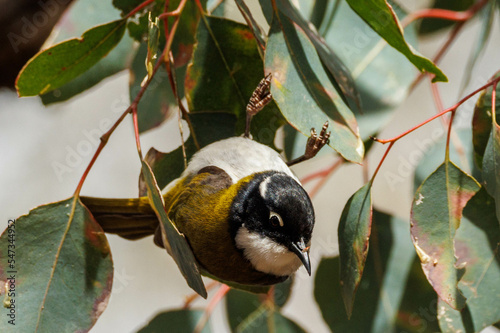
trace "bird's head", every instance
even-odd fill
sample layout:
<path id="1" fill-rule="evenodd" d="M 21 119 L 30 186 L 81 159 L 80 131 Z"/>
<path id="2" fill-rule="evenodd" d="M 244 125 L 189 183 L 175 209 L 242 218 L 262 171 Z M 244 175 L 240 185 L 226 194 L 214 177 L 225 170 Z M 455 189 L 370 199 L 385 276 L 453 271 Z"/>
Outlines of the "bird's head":
<path id="1" fill-rule="evenodd" d="M 236 245 L 257 271 L 278 276 L 287 276 L 292 274 L 303 264 L 309 274 L 311 273 L 309 250 L 314 223 L 314 210 L 310 199 L 303 187 L 293 178 L 285 173 L 271 171 L 255 174 L 242 186 L 234 200 L 232 206 L 230 229 Z"/>

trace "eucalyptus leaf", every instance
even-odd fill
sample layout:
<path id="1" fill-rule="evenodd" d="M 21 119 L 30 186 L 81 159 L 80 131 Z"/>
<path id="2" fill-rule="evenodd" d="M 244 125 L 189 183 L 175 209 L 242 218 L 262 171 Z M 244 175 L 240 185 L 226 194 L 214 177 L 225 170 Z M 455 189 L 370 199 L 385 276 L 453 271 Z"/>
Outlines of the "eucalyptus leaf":
<path id="1" fill-rule="evenodd" d="M 482 92 L 475 105 L 472 123 L 472 130 L 473 136 L 472 140 L 474 149 L 474 154 L 475 160 L 480 169 L 482 168 L 483 157 L 491 134 L 492 124 L 492 87 L 488 88 Z M 496 117 L 500 120 L 500 98 L 497 97 L 495 105 L 496 113 Z M 500 96 L 500 83 L 496 90 L 496 96 Z M 498 77 L 499 73 L 496 73 L 494 77 Z"/>
<path id="2" fill-rule="evenodd" d="M 405 100 L 410 87 L 418 72 L 412 64 L 399 52 L 391 47 L 362 20 L 349 6 L 346 2 L 341 1 L 337 8 L 334 21 L 330 24 L 329 29 L 325 31 L 325 41 L 345 65 L 350 73 L 359 93 L 361 112 L 352 107 L 359 125 L 361 138 L 365 140 L 378 131 L 390 118 L 392 111 Z M 405 39 L 416 47 L 418 44 L 415 24 L 410 24 L 404 30 Z M 403 19 L 408 13 L 391 1 L 392 8 L 399 18 Z"/>
<path id="3" fill-rule="evenodd" d="M 459 277 L 464 271 L 457 267 L 454 246 L 455 231 L 459 226 L 463 208 L 467 202 L 479 189 L 478 183 L 471 177 L 465 173 L 450 161 L 445 161 L 428 177 L 416 191 L 412 205 L 411 216 L 411 232 L 413 243 L 421 261 L 422 267 L 430 283 L 441 299 L 455 309 L 460 310 L 464 308 L 466 299 L 457 287 Z"/>
<path id="4" fill-rule="evenodd" d="M 136 51 L 131 38 L 125 34 L 113 50 L 84 73 L 57 89 L 45 94 L 41 95 L 42 102 L 46 105 L 64 101 L 96 85 L 104 79 L 125 69 L 128 63 Z M 114 8 L 109 2 L 98 0 L 81 0 L 72 4 L 56 25 L 54 29 L 55 37 L 54 43 L 58 43 L 67 39 L 79 36 L 91 27 L 111 21 L 119 17 L 119 11 Z"/>
<path id="5" fill-rule="evenodd" d="M 288 122 L 302 133 L 308 136 L 312 127 L 318 128 L 328 119 L 332 134 L 330 141 L 333 148 L 348 160 L 359 163 L 363 157 L 363 145 L 358 134 L 356 119 L 334 87 L 325 71 L 313 45 L 303 31 L 292 21 L 278 10 L 274 14 L 266 50 L 266 71 L 273 74 L 271 90 L 275 101 Z M 307 114 L 302 110 L 308 110 Z"/>
<path id="6" fill-rule="evenodd" d="M 292 332 L 301 333 L 306 332 L 300 326 L 280 313 L 278 309 L 273 308 L 260 300 L 258 296 L 243 291 L 231 290 L 226 297 L 226 307 L 227 315 L 231 332 L 238 333 L 247 333 L 251 332 L 260 333 L 285 333 Z M 286 281 L 281 284 L 285 290 L 289 288 Z"/>
<path id="7" fill-rule="evenodd" d="M 373 0 L 369 1 L 357 0 L 347 0 L 347 2 L 355 12 L 369 24 L 371 28 L 387 41 L 387 43 L 399 51 L 422 72 L 427 72 L 435 75 L 432 82 L 447 82 L 448 80 L 442 71 L 430 60 L 417 53 L 406 41 L 398 19 L 390 4 L 385 0 Z"/>
<path id="8" fill-rule="evenodd" d="M 180 309 L 160 313 L 155 316 L 147 325 L 140 329 L 137 333 L 158 333 L 165 332 L 168 327 L 168 332 L 175 333 L 193 332 L 195 330 L 196 326 L 203 314 L 202 310 Z M 212 333 L 208 322 L 200 333 Z"/>
<path id="9" fill-rule="evenodd" d="M 342 213 L 339 224 L 338 231 L 340 263 L 340 280 L 342 296 L 344 301 L 348 317 L 352 315 L 355 295 L 361 281 L 367 256 L 372 223 L 372 213 L 371 190 L 372 183 L 369 182 L 353 194 L 346 204 Z"/>
<path id="10" fill-rule="evenodd" d="M 465 273 L 459 282 L 459 288 L 467 299 L 466 308 L 461 312 L 454 310 L 441 300 L 439 304 L 439 324 L 443 332 L 478 332 L 500 320 L 500 309 L 498 302 L 500 295 L 500 247 L 500 231 L 495 212 L 495 205 L 494 201 L 483 188 L 470 199 L 463 211 L 463 217 L 455 237 L 455 247 L 458 263 L 465 266 Z"/>
<path id="11" fill-rule="evenodd" d="M 409 283 L 413 276 L 409 274 L 412 260 L 415 256 L 412 244 L 408 241 L 409 237 L 408 223 L 402 220 L 375 210 L 373 214 L 373 232 L 370 242 L 370 251 L 367 258 L 364 273 L 361 280 L 357 294 L 358 301 L 355 305 L 349 320 L 341 298 L 342 293 L 339 276 L 340 258 L 325 258 L 321 260 L 315 278 L 314 295 L 323 317 L 332 332 L 394 332 L 397 320 L 400 316 L 398 311 L 404 294 L 412 291 L 417 294 L 422 291 L 416 285 Z"/>
<path id="12" fill-rule="evenodd" d="M 46 93 L 64 85 L 85 72 L 89 69 L 110 52 L 120 41 L 125 31 L 125 19 L 119 20 L 95 27 L 87 31 L 78 39 L 72 39 L 58 44 L 38 53 L 32 58 L 28 62 L 21 71 L 16 81 L 16 86 L 19 96 L 33 96 Z"/>
<path id="13" fill-rule="evenodd" d="M 496 203 L 496 214 L 500 223 L 500 126 L 494 122 L 485 152 L 483 162 L 483 171 L 482 173 L 484 185 L 489 194 L 493 197 Z"/>
<path id="14" fill-rule="evenodd" d="M 0 282 L 2 286 L 9 285 L 14 286 L 10 296 L 6 294 L 1 312 L 0 331 L 7 332 L 12 328 L 20 332 L 64 332 L 89 331 L 106 307 L 110 296 L 113 278 L 113 265 L 109 246 L 105 234 L 84 205 L 75 197 L 66 200 L 34 208 L 28 215 L 19 217 L 13 226 L 6 229 L 0 238 Z M 10 310 L 5 308 L 7 304 L 16 308 L 17 316 L 12 326 L 8 321 Z"/>
<path id="15" fill-rule="evenodd" d="M 245 128 L 246 107 L 251 96 L 258 84 L 264 77 L 263 63 L 251 29 L 247 26 L 222 18 L 205 16 L 199 24 L 196 38 L 198 42 L 195 49 L 192 60 L 188 67 L 185 83 L 185 90 L 189 108 L 192 113 L 221 111 L 235 114 L 237 118 L 236 136 L 242 134 Z M 275 104 L 271 102 L 252 119 L 250 131 L 255 141 L 274 147 L 274 139 L 276 131 L 284 122 Z"/>
<path id="16" fill-rule="evenodd" d="M 148 190 L 148 196 L 150 203 L 156 214 L 159 220 L 160 224 L 163 243 L 168 252 L 170 253 L 189 286 L 201 296 L 207 298 L 207 292 L 203 283 L 197 263 L 193 253 L 186 239 L 177 229 L 169 219 L 166 212 L 162 196 L 157 184 L 153 173 L 149 165 L 143 159 L 142 164 L 142 174 Z"/>

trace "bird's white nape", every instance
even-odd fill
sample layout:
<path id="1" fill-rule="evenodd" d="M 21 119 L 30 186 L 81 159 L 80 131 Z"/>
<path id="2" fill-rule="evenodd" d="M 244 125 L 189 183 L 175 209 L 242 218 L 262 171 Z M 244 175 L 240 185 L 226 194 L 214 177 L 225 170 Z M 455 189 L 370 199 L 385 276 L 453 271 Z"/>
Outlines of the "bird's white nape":
<path id="1" fill-rule="evenodd" d="M 243 225 L 238 231 L 235 238 L 236 246 L 243 251 L 245 258 L 249 260 L 256 270 L 261 272 L 278 276 L 288 276 L 294 273 L 301 266 L 301 262 L 297 255 L 290 251 L 284 246 L 270 238 L 255 232 L 249 230 Z"/>

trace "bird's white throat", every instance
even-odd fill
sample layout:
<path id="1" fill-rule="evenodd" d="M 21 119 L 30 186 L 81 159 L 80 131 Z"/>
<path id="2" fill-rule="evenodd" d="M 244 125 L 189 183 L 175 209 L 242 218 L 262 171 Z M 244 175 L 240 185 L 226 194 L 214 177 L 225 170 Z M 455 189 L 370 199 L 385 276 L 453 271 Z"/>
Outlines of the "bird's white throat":
<path id="1" fill-rule="evenodd" d="M 301 262 L 297 255 L 290 251 L 284 246 L 276 242 L 270 238 L 249 230 L 243 225 L 238 231 L 235 238 L 236 246 L 243 251 L 245 258 L 251 262 L 255 269 L 261 272 L 278 276 L 288 276 L 292 274 L 301 266 Z"/>

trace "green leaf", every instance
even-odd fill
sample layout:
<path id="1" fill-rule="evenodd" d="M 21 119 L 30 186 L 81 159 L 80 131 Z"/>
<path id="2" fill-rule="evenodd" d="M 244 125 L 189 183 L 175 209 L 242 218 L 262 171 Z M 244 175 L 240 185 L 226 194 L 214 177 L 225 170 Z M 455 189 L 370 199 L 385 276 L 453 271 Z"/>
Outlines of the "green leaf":
<path id="1" fill-rule="evenodd" d="M 196 113 L 202 111 L 221 111 L 233 113 L 237 116 L 237 124 L 236 135 L 243 133 L 245 128 L 246 110 L 247 103 L 258 84 L 264 76 L 263 63 L 255 40 L 252 32 L 247 26 L 222 18 L 205 16 L 199 24 L 196 37 L 198 42 L 194 51 L 193 57 L 186 74 L 185 87 L 186 97 L 190 111 Z M 283 121 L 275 104 L 271 103 L 253 118 L 251 126 L 251 134 L 256 141 L 272 147 L 276 130 L 282 125 Z"/>
<path id="2" fill-rule="evenodd" d="M 119 20 L 95 27 L 85 32 L 81 38 L 68 40 L 38 53 L 24 66 L 19 75 L 16 82 L 16 86 L 19 96 L 33 96 L 46 93 L 62 86 L 86 71 L 109 53 L 119 42 L 124 35 L 126 19 Z"/>
<path id="3" fill-rule="evenodd" d="M 259 333 L 282 333 L 295 332 L 300 333 L 305 332 L 301 327 L 291 320 L 284 316 L 275 308 L 264 302 L 260 301 L 258 296 L 242 291 L 234 290 L 230 290 L 226 297 L 226 307 L 227 315 L 231 332 L 244 333 L 254 332 Z M 285 288 L 288 288 L 284 281 L 281 285 Z"/>
<path id="4" fill-rule="evenodd" d="M 13 227 L 6 229 L 0 238 L 0 281 L 2 292 L 8 278 L 15 277 L 15 295 L 6 295 L 2 303 L 14 304 L 17 314 L 14 327 L 7 322 L 7 309 L 1 310 L 0 331 L 6 332 L 13 328 L 20 332 L 65 332 L 88 331 L 104 310 L 109 299 L 113 278 L 113 265 L 108 242 L 102 229 L 79 199 L 71 198 L 66 200 L 38 207 L 28 214 L 18 218 Z"/>
<path id="5" fill-rule="evenodd" d="M 256 21 L 247 5 L 243 0 L 235 0 L 235 2 L 248 25 L 252 30 L 254 37 L 257 42 L 259 46 L 259 50 L 264 51 L 265 47 L 265 43 L 266 35 L 264 31 L 257 21 Z"/>
<path id="6" fill-rule="evenodd" d="M 232 114 L 220 112 L 200 112 L 198 113 L 189 113 L 189 118 L 193 125 L 194 131 L 201 148 L 213 142 L 221 140 L 235 135 L 235 131 L 236 117 Z M 166 186 L 173 180 L 179 177 L 185 168 L 182 148 L 181 146 L 170 152 L 166 153 L 160 152 L 153 148 L 148 151 L 145 159 L 152 169 L 160 189 L 162 189 Z M 186 155 L 188 161 L 196 151 L 196 147 L 191 135 L 185 143 Z M 147 188 L 142 176 L 139 181 L 139 196 L 143 196 L 147 195 Z"/>
<path id="7" fill-rule="evenodd" d="M 485 152 L 483 162 L 483 171 L 482 173 L 484 185 L 489 194 L 493 197 L 496 203 L 496 212 L 499 223 L 500 221 L 500 126 L 495 122 L 493 124 L 490 136 Z"/>
<path id="8" fill-rule="evenodd" d="M 500 292 L 500 231 L 496 218 L 494 201 L 483 188 L 469 201 L 463 211 L 463 217 L 455 237 L 455 248 L 459 264 L 465 265 L 465 273 L 459 283 L 459 288 L 467 299 L 466 308 L 460 312 L 453 309 L 441 301 L 438 306 L 439 312 L 439 324 L 443 332 L 478 332 L 500 320 L 500 308 L 498 304 Z"/>
<path id="9" fill-rule="evenodd" d="M 391 6 L 386 0 L 372 0 L 368 1 L 358 0 L 346 0 L 354 11 L 369 24 L 371 28 L 387 41 L 387 43 L 406 56 L 408 60 L 412 63 L 422 72 L 426 72 L 434 74 L 433 83 L 438 81 L 447 82 L 448 80 L 442 71 L 430 60 L 418 54 L 405 40 L 402 29 L 396 15 Z"/>
<path id="10" fill-rule="evenodd" d="M 336 10 L 337 12 L 334 20 L 325 34 L 325 39 L 327 43 L 333 50 L 351 73 L 355 85 L 359 94 L 361 109 L 361 113 L 353 108 L 359 126 L 361 138 L 365 140 L 378 131 L 389 120 L 393 110 L 405 100 L 411 85 L 416 76 L 417 72 L 412 64 L 399 52 L 390 46 L 378 35 L 372 32 L 368 24 L 361 19 L 345 2 L 341 1 Z M 404 29 L 406 41 L 417 47 L 417 37 L 415 24 L 411 24 Z M 395 12 L 401 20 L 406 16 L 406 12 L 398 6 L 391 3 Z"/>
<path id="11" fill-rule="evenodd" d="M 281 12 L 302 29 L 314 46 L 320 58 L 328 77 L 337 90 L 341 95 L 342 99 L 347 103 L 352 110 L 358 110 L 360 106 L 359 94 L 350 73 L 334 51 L 327 45 L 325 41 L 303 16 L 305 15 L 302 4 L 305 2 L 301 2 L 300 10 L 288 0 L 277 0 L 276 2 Z M 265 13 L 269 12 L 265 19 L 269 16 L 268 23 L 272 25 L 272 14 L 273 10 L 269 1 L 261 0 L 260 3 Z"/>
<path id="12" fill-rule="evenodd" d="M 153 318 L 147 325 L 140 329 L 137 333 L 156 333 L 165 332 L 168 327 L 168 332 L 175 333 L 193 332 L 198 322 L 203 314 L 203 310 L 178 309 L 160 313 Z M 212 332 L 208 323 L 200 333 L 208 333 Z"/>
<path id="13" fill-rule="evenodd" d="M 266 50 L 266 71 L 273 74 L 271 89 L 274 99 L 288 122 L 302 133 L 308 136 L 312 127 L 318 128 L 328 119 L 330 123 L 331 135 L 331 146 L 346 159 L 358 163 L 362 161 L 363 155 L 363 145 L 358 135 L 356 119 L 335 89 L 327 75 L 313 45 L 301 29 L 287 17 L 278 10 L 274 14 Z"/>
<path id="14" fill-rule="evenodd" d="M 492 126 L 492 97 L 493 87 L 489 87 L 482 92 L 475 105 L 472 122 L 472 126 L 474 153 L 475 160 L 481 170 L 482 168 L 483 157 L 490 137 Z M 500 119 L 500 98 L 497 98 L 495 103 L 496 117 Z M 496 96 L 500 96 L 500 85 L 497 85 Z M 497 78 L 500 74 L 500 70 L 492 78 L 492 79 Z"/>
<path id="15" fill-rule="evenodd" d="M 121 40 L 114 49 L 110 51 L 108 55 L 100 60 L 93 66 L 81 75 L 57 89 L 45 94 L 41 95 L 42 102 L 46 105 L 67 100 L 72 97 L 94 86 L 105 78 L 125 69 L 128 63 L 136 50 L 133 46 L 132 40 L 128 35 L 124 35 Z M 53 31 L 56 35 L 54 43 L 79 36 L 92 27 L 101 24 L 106 23 L 119 17 L 119 13 L 108 1 L 94 0 L 81 0 L 72 4 L 66 13 L 59 21 Z"/>
<path id="16" fill-rule="evenodd" d="M 370 250 L 366 262 L 365 270 L 358 289 L 357 296 L 360 301 L 356 305 L 349 320 L 342 301 L 339 274 L 340 258 L 324 258 L 320 263 L 315 277 L 314 296 L 324 319 L 332 332 L 394 332 L 395 325 L 404 291 L 413 290 L 419 294 L 420 289 L 415 290 L 416 285 L 409 285 L 406 280 L 413 278 L 409 274 L 412 260 L 415 256 L 412 244 L 409 241 L 409 232 L 408 223 L 375 210 L 373 216 L 373 232 L 370 242 Z"/>
<path id="17" fill-rule="evenodd" d="M 451 26 L 456 23 L 456 22 L 435 18 L 425 18 L 421 20 L 419 27 L 418 33 L 424 35 L 436 32 L 445 28 Z M 468 9 L 474 2 L 474 0 L 434 0 L 433 4 L 431 8 L 438 9 L 443 9 L 455 11 L 464 11 Z"/>
<path id="18" fill-rule="evenodd" d="M 143 159 L 142 164 L 142 172 L 148 191 L 148 196 L 150 203 L 156 214 L 159 220 L 162 233 L 163 244 L 178 266 L 182 274 L 186 280 L 189 286 L 201 296 L 205 298 L 208 296 L 200 274 L 196 260 L 188 243 L 184 236 L 177 229 L 169 219 L 165 210 L 163 198 L 157 184 L 150 166 Z"/>
<path id="19" fill-rule="evenodd" d="M 344 301 L 348 318 L 352 314 L 355 295 L 362 277 L 368 250 L 372 221 L 371 182 L 370 181 L 351 196 L 343 210 L 340 220 L 338 230 L 340 265 L 340 280 L 342 296 Z"/>
<path id="20" fill-rule="evenodd" d="M 451 162 L 446 161 L 426 179 L 416 191 L 411 212 L 411 231 L 413 243 L 420 258 L 423 270 L 434 289 L 442 300 L 446 302 L 452 307 L 461 310 L 465 305 L 465 298 L 457 287 L 458 280 L 462 270 L 456 267 L 456 260 L 454 246 L 455 231 L 459 226 L 463 208 L 469 199 L 480 189 L 476 181 L 461 170 Z"/>

